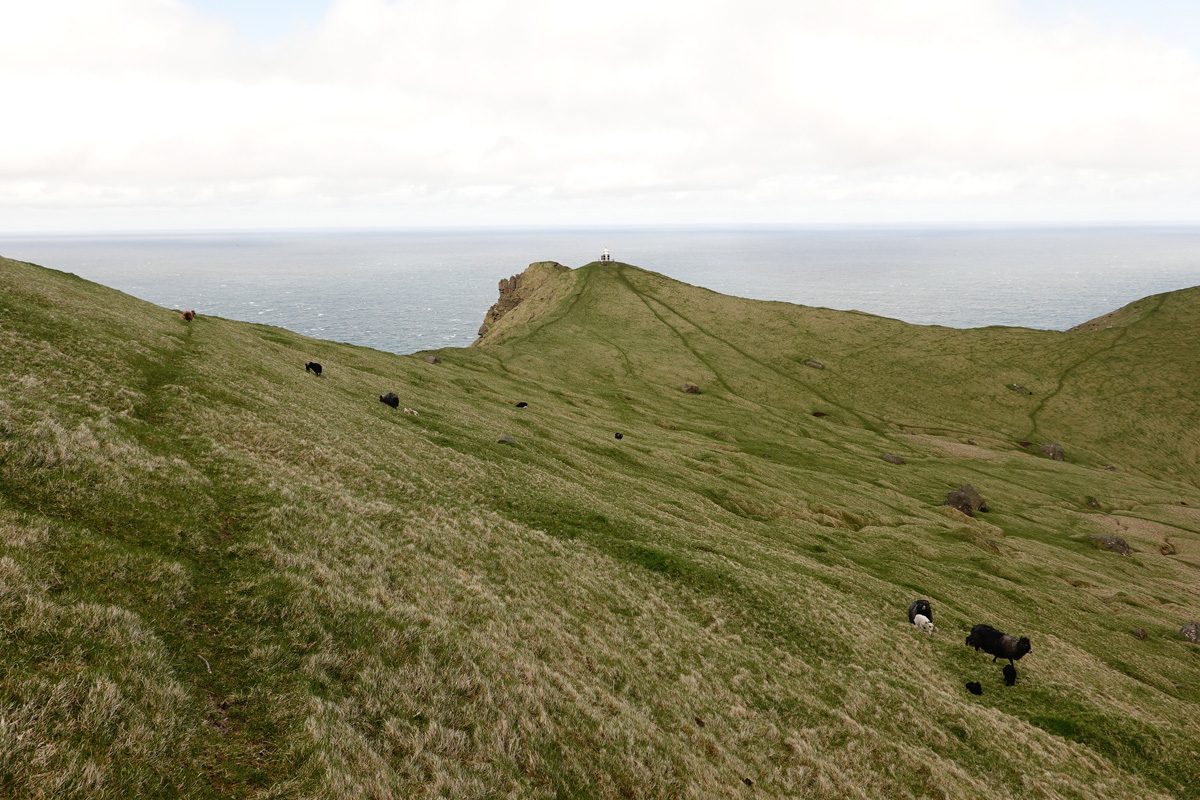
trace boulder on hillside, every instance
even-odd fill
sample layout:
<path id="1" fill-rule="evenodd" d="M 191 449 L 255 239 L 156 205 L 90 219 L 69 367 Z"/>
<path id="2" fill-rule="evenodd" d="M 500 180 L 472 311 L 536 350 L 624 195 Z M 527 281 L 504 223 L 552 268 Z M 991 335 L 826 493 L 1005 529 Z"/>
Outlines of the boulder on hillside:
<path id="1" fill-rule="evenodd" d="M 906 463 L 905 459 L 900 456 L 892 454 L 882 454 L 881 459 L 889 463 L 902 465 Z"/>
<path id="2" fill-rule="evenodd" d="M 685 382 L 681 388 L 683 392 L 696 394 L 700 393 L 700 389 L 696 384 L 689 382 Z"/>
<path id="3" fill-rule="evenodd" d="M 497 441 L 498 443 L 511 444 L 516 444 L 517 442 L 515 438 L 509 435 L 501 435 Z"/>
<path id="4" fill-rule="evenodd" d="M 1200 644 L 1200 622 L 1192 621 L 1183 626 L 1180 630 L 1181 635 L 1182 635 L 1194 644 Z"/>
<path id="5" fill-rule="evenodd" d="M 1062 446 L 1056 443 L 1049 443 L 1041 446 L 1040 450 L 1054 460 L 1060 461 L 1064 461 L 1064 452 Z"/>
<path id="6" fill-rule="evenodd" d="M 825 367 L 820 361 L 810 360 L 805 362 L 806 366 L 817 369 L 824 369 Z"/>
<path id="7" fill-rule="evenodd" d="M 1125 556 L 1130 555 L 1130 549 L 1128 544 L 1123 538 L 1113 535 L 1099 534 L 1089 536 L 1089 539 L 1099 548 L 1118 553 Z"/>
<path id="8" fill-rule="evenodd" d="M 438 356 L 430 354 L 423 357 L 425 361 L 431 364 L 439 364 L 443 362 Z"/>
<path id="9" fill-rule="evenodd" d="M 1020 394 L 1030 395 L 1033 393 L 1022 385 L 1014 383 L 1009 387 L 1011 390 Z"/>
<path id="10" fill-rule="evenodd" d="M 969 484 L 965 484 L 959 488 L 948 493 L 943 505 L 949 506 L 956 509 L 969 516 L 973 516 L 977 512 L 988 512 L 988 507 L 986 502 L 978 492 Z"/>

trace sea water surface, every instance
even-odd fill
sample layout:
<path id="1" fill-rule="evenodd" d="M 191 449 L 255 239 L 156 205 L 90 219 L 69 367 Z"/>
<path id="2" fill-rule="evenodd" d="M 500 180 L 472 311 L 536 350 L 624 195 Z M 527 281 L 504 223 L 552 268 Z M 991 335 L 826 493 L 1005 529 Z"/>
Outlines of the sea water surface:
<path id="1" fill-rule="evenodd" d="M 916 323 L 962 328 L 1001 325 L 1063 330 L 1147 295 L 1200 284 L 1200 226 L 1112 227 L 950 229 L 880 228 L 787 229 L 731 228 L 380 231 L 376 232 L 227 232 L 171 234 L 0 236 L 0 255 L 67 271 L 166 307 L 279 326 L 313 337 L 348 342 L 399 353 L 469 344 L 497 294 L 498 279 L 520 272 L 532 261 L 554 260 L 572 267 L 595 261 L 606 247 L 615 259 L 726 294 L 872 313 Z"/>

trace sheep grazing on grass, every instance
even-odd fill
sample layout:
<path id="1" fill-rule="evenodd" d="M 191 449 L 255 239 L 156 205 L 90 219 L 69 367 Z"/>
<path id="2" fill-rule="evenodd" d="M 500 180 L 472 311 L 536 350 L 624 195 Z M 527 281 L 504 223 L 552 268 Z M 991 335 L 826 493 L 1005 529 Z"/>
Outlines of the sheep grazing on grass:
<path id="1" fill-rule="evenodd" d="M 971 682 L 967 682 L 965 685 L 967 690 L 974 695 L 982 695 L 982 687 L 980 683 L 975 681 Z"/>
<path id="2" fill-rule="evenodd" d="M 1014 664 L 1004 665 L 1003 672 L 1005 685 L 1010 687 L 1015 685 L 1017 674 Z"/>
<path id="3" fill-rule="evenodd" d="M 919 615 L 923 616 L 932 624 L 932 612 L 930 602 L 926 599 L 917 599 L 910 604 L 908 612 L 908 618 L 911 624 L 916 624 L 916 617 Z"/>
<path id="4" fill-rule="evenodd" d="M 976 624 L 972 629 L 970 634 L 966 639 L 966 645 L 974 647 L 976 651 L 982 649 L 986 653 L 992 655 L 994 663 L 998 658 L 1005 658 L 1010 661 L 1010 665 L 1032 650 L 1029 639 L 1025 637 L 1017 638 L 1001 632 L 986 624 Z"/>
<path id="5" fill-rule="evenodd" d="M 927 617 L 922 614 L 918 614 L 914 616 L 912 624 L 922 631 L 930 634 L 934 633 L 935 628 L 931 621 Z"/>
<path id="6" fill-rule="evenodd" d="M 528 403 L 524 401 L 522 401 L 515 404 L 516 409 L 517 408 L 524 408 L 528 407 Z"/>
<path id="7" fill-rule="evenodd" d="M 191 310 L 181 313 L 181 319 L 185 321 L 191 321 L 195 318 L 196 314 L 195 310 Z"/>
<path id="8" fill-rule="evenodd" d="M 379 397 L 380 401 L 394 409 L 399 407 L 399 399 L 396 394 L 389 392 Z"/>
<path id="9" fill-rule="evenodd" d="M 615 439 L 619 440 L 623 439 L 623 434 L 618 432 L 619 433 L 615 433 Z"/>
<path id="10" fill-rule="evenodd" d="M 312 372 L 319 377 L 321 376 L 323 370 L 322 365 L 316 362 L 308 362 L 305 367 L 307 372 Z"/>

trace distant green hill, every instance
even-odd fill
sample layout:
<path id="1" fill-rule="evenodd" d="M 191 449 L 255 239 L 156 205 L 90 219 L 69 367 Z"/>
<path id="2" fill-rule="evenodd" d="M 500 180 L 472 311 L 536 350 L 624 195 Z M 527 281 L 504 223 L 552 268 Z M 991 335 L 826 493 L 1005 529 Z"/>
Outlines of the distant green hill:
<path id="1" fill-rule="evenodd" d="M 475 347 L 401 356 L 208 316 L 186 323 L 175 313 L 63 273 L 0 258 L 0 797 L 814 797 L 1162 798 L 1200 796 L 1200 649 L 1178 631 L 1200 614 L 1200 287 L 1147 298 L 1070 332 L 915 326 L 870 315 L 730 298 L 624 264 L 534 265 L 506 288 Z M 972 624 L 985 622 L 1033 642 L 1009 688 L 997 663 L 963 644 Z M 971 517 L 941 504 L 963 482 L 982 493 L 990 511 Z M 929 597 L 938 631 L 926 636 L 907 623 L 907 605 Z M 1121 536 L 1131 554 L 1103 550 L 1091 536 Z M 401 398 L 395 411 L 377 399 L 389 390 Z M 1057 442 L 1065 461 L 1042 452 Z"/>

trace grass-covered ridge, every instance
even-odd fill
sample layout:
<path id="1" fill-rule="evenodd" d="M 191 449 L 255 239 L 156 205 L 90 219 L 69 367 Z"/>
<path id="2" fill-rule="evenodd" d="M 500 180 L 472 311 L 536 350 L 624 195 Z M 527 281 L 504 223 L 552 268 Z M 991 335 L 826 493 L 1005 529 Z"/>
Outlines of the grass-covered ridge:
<path id="1" fill-rule="evenodd" d="M 926 328 L 860 314 L 728 298 L 622 264 L 539 270 L 528 297 L 492 325 L 479 347 L 438 351 L 442 363 L 305 338 L 284 330 L 203 317 L 194 321 L 66 274 L 0 259 L 0 796 L 35 797 L 592 797 L 1184 797 L 1200 784 L 1200 649 L 1179 637 L 1178 626 L 1200 616 L 1200 408 L 1200 289 L 1154 296 L 1095 331 Z M 962 640 L 976 621 L 1032 638 L 1015 687 Z M 987 498 L 991 511 L 971 519 L 940 505 L 947 491 L 968 481 Z M 918 635 L 904 615 L 914 596 L 932 599 L 938 633 Z M 1092 547 L 1089 535 L 1120 534 L 1135 550 L 1128 558 Z M 416 417 L 377 402 L 393 390 Z M 1058 441 L 1067 461 L 1051 461 L 1037 447 Z M 304 373 L 310 359 L 325 365 L 324 378 Z"/>

